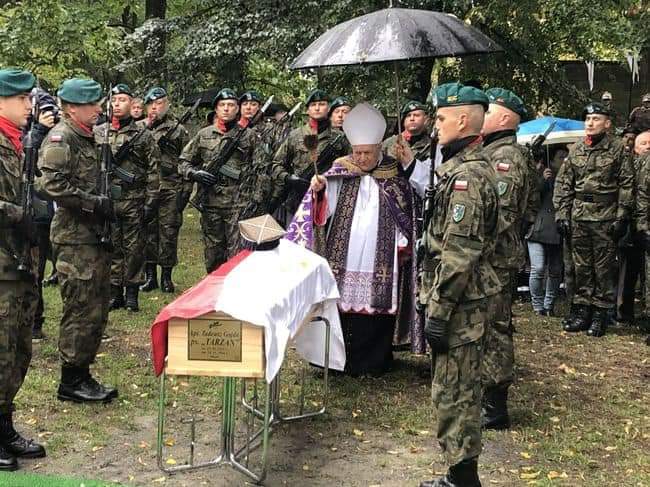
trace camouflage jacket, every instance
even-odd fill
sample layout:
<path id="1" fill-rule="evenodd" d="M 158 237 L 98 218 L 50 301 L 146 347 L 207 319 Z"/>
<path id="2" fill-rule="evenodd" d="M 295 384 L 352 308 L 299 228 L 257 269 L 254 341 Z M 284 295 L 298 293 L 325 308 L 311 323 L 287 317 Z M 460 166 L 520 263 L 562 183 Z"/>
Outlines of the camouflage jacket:
<path id="1" fill-rule="evenodd" d="M 556 220 L 565 220 L 599 222 L 617 220 L 629 220 L 633 215 L 633 184 L 634 178 L 631 160 L 621 141 L 607 134 L 596 146 L 589 146 L 583 141 L 579 142 L 571 149 L 567 158 L 563 165 L 563 173 L 556 181 L 554 193 L 554 204 L 556 204 Z"/>
<path id="2" fill-rule="evenodd" d="M 0 131 L 0 225 L 1 229 L 0 236 L 0 280 L 22 280 L 30 277 L 28 272 L 18 272 L 19 256 L 26 252 L 28 243 L 25 236 L 14 222 L 19 218 L 21 210 L 22 184 L 21 185 L 24 159 L 23 155 L 18 155 L 9 139 Z"/>
<path id="3" fill-rule="evenodd" d="M 138 199 L 144 199 L 147 206 L 157 206 L 160 185 L 158 164 L 161 158 L 159 149 L 150 131 L 146 130 L 136 143 L 131 152 L 120 165 L 121 168 L 135 175 L 135 180 L 133 184 L 127 183 L 114 175 L 112 184 L 121 188 L 119 199 L 127 200 Z M 110 122 L 96 126 L 94 130 L 97 145 L 104 143 L 105 138 L 105 130 L 109 129 L 109 140 L 113 153 L 116 154 L 122 145 L 135 137 L 142 130 L 132 118 L 129 124 L 119 129 L 113 128 Z"/>
<path id="4" fill-rule="evenodd" d="M 644 156 L 637 158 L 639 170 L 637 176 L 635 218 L 636 216 L 636 227 L 638 231 L 646 233 L 650 231 L 650 153 L 646 153 Z"/>
<path id="5" fill-rule="evenodd" d="M 172 115 L 166 115 L 163 119 L 150 128 L 151 134 L 158 147 L 159 154 L 160 158 L 158 164 L 159 171 L 160 189 L 179 189 L 182 182 L 182 178 L 179 172 L 179 159 L 181 151 L 188 141 L 188 133 L 183 125 L 179 125 L 168 138 L 169 146 L 161 147 L 159 142 L 168 131 L 175 127 L 177 121 Z M 137 123 L 139 128 L 146 126 L 144 120 Z"/>
<path id="6" fill-rule="evenodd" d="M 98 194 L 100 171 L 100 155 L 92 134 L 86 134 L 65 116 L 49 133 L 40 149 L 39 164 L 42 174 L 38 181 L 38 190 L 55 201 L 57 206 L 51 226 L 51 241 L 57 244 L 83 244 L 98 245 L 103 224 L 93 215 L 94 203 L 92 196 Z"/>
<path id="7" fill-rule="evenodd" d="M 420 304 L 426 306 L 426 317 L 443 320 L 449 323 L 449 343 L 451 347 L 480 339 L 484 331 L 484 319 L 472 311 L 501 290 L 501 285 L 491 263 L 498 226 L 498 197 L 494 171 L 482 153 L 480 146 L 474 145 L 465 148 L 436 169 L 438 180 L 435 190 L 434 213 L 428 227 L 423 234 L 422 244 L 425 251 L 422 266 L 423 273 L 419 293 Z M 461 319 L 452 319 L 462 313 L 466 315 Z"/>
<path id="8" fill-rule="evenodd" d="M 493 265 L 498 268 L 519 269 L 525 258 L 525 252 L 521 234 L 521 223 L 525 216 L 527 204 L 529 200 L 528 193 L 531 187 L 528 180 L 530 178 L 527 157 L 517 144 L 515 135 L 508 135 L 493 141 L 484 147 L 483 155 L 487 156 L 496 174 L 497 188 L 499 199 L 499 220 Z"/>
<path id="9" fill-rule="evenodd" d="M 430 157 L 431 139 L 425 131 L 417 136 L 413 136 L 409 142 L 409 145 L 413 152 L 415 159 L 424 161 Z M 393 135 L 382 142 L 382 151 L 387 155 L 394 157 L 393 148 L 397 140 L 397 135 Z"/>
<path id="10" fill-rule="evenodd" d="M 629 119 L 625 130 L 630 130 L 637 134 L 650 129 L 650 108 L 646 108 L 642 106 L 638 106 L 633 109 L 629 116 Z"/>
<path id="11" fill-rule="evenodd" d="M 219 173 L 219 180 L 218 184 L 210 188 L 204 204 L 208 207 L 230 208 L 235 205 L 240 206 L 245 202 L 239 201 L 240 191 L 240 186 L 247 177 L 247 172 L 251 170 L 253 156 L 255 149 L 255 138 L 252 130 L 244 129 L 244 133 L 239 142 L 235 151 Z M 191 171 L 195 169 L 205 169 L 220 152 L 228 141 L 234 137 L 241 128 L 238 124 L 224 134 L 219 131 L 215 126 L 211 125 L 200 130 L 189 142 L 184 148 L 180 156 L 181 162 L 179 169 L 183 177 L 187 180 Z"/>

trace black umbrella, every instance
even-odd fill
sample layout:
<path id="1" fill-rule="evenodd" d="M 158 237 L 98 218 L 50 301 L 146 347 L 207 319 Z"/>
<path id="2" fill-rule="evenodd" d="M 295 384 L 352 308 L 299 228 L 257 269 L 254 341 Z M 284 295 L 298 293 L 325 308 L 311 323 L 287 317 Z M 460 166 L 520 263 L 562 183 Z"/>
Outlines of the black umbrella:
<path id="1" fill-rule="evenodd" d="M 426 58 L 455 57 L 496 52 L 503 50 L 500 46 L 476 29 L 450 14 L 424 10 L 397 8 L 388 8 L 349 20 L 330 29 L 309 45 L 291 64 L 291 69 L 302 69 L 360 64 L 395 62 L 395 79 L 397 94 L 397 114 L 400 108 L 399 91 L 399 74 L 397 61 Z"/>

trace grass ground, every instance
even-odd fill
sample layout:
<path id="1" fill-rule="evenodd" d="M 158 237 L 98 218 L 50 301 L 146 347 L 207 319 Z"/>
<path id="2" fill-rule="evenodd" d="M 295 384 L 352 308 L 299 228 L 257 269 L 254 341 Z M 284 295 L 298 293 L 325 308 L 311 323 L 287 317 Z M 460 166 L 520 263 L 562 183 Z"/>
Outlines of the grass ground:
<path id="1" fill-rule="evenodd" d="M 484 451 L 479 462 L 483 485 L 594 486 L 599 485 L 650 486 L 650 354 L 640 330 L 615 330 L 600 340 L 560 332 L 559 319 L 534 317 L 528 304 L 517 304 L 514 310 L 516 316 L 517 378 L 511 394 L 511 410 L 514 426 L 509 432 L 488 432 L 484 437 Z M 174 297 L 157 292 L 141 295 L 141 312 L 135 315 L 122 311 L 111 313 L 108 331 L 115 340 L 103 345 L 94 370 L 101 380 L 119 386 L 120 398 L 111 405 L 74 405 L 56 401 L 55 392 L 59 377 L 56 337 L 61 308 L 58 288 L 46 288 L 46 333 L 49 339 L 35 346 L 31 370 L 17 399 L 17 424 L 22 431 L 47 445 L 48 458 L 20 462 L 25 472 L 99 479 L 131 485 L 212 486 L 246 485 L 243 477 L 227 468 L 166 476 L 156 466 L 155 449 L 158 382 L 153 374 L 149 354 L 148 330 L 155 314 Z M 267 485 L 414 486 L 444 469 L 435 441 L 426 358 L 400 353 L 394 371 L 382 378 L 356 379 L 333 377 L 328 415 L 308 422 L 280 426 L 272 437 Z M 204 378 L 174 378 L 169 380 L 169 422 L 164 459 L 166 464 L 183 463 L 188 458 L 187 426 L 180 421 L 191 414 L 206 420 L 198 426 L 196 458 L 206 459 L 218 449 L 219 380 Z M 202 253 L 196 213 L 187 212 L 181 238 L 180 261 L 174 276 L 180 290 L 188 288 L 203 276 Z M 299 363 L 293 353 L 288 356 L 285 388 L 294 386 Z M 313 393 L 320 382 L 315 372 L 309 372 Z M 15 487 L 21 478 L 14 474 L 15 483 L 0 484 Z"/>

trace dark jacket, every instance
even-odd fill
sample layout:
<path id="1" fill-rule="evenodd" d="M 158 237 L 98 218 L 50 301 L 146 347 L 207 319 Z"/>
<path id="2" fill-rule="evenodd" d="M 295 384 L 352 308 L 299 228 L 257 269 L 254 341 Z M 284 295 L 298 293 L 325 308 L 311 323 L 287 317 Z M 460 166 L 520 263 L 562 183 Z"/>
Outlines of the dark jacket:
<path id="1" fill-rule="evenodd" d="M 539 212 L 537 213 L 535 221 L 530 230 L 527 239 L 532 242 L 557 245 L 561 244 L 561 238 L 557 230 L 555 219 L 555 210 L 553 203 L 554 180 L 545 181 L 541 175 L 537 175 L 537 187 L 540 194 L 541 206 Z"/>

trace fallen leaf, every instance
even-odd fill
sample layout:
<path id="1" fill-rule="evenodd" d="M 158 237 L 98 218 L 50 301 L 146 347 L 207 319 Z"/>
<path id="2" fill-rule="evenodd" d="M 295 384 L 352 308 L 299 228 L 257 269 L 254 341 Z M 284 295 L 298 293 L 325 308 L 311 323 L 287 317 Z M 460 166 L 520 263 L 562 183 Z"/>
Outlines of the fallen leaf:
<path id="1" fill-rule="evenodd" d="M 164 442 L 165 445 L 170 447 L 175 445 L 175 440 L 172 438 L 167 438 Z"/>
<path id="2" fill-rule="evenodd" d="M 311 468 L 307 465 L 303 465 L 302 469 L 305 471 L 309 471 L 310 469 Z"/>
<path id="3" fill-rule="evenodd" d="M 96 446 L 92 447 L 92 451 L 95 452 L 102 450 L 105 447 L 103 446 L 97 445 L 99 446 Z"/>
<path id="4" fill-rule="evenodd" d="M 539 471 L 535 472 L 527 473 L 522 473 L 520 474 L 520 478 L 523 480 L 530 480 L 535 479 L 539 476 L 541 472 Z"/>
<path id="5" fill-rule="evenodd" d="M 607 451 L 613 451 L 617 450 L 617 447 L 615 446 L 608 446 L 604 449 Z"/>
<path id="6" fill-rule="evenodd" d="M 358 437 L 360 437 L 364 435 L 364 431 L 356 429 L 354 429 L 353 432 L 354 435 Z"/>
<path id="7" fill-rule="evenodd" d="M 531 458 L 531 454 L 527 452 L 521 452 L 520 454 L 522 458 L 526 459 L 530 459 Z"/>
<path id="8" fill-rule="evenodd" d="M 560 473 L 555 471 L 551 471 L 547 473 L 547 478 L 551 480 L 558 478 L 564 478 L 562 479 L 568 478 L 568 474 L 565 472 Z"/>
<path id="9" fill-rule="evenodd" d="M 166 479 L 165 477 L 162 477 L 152 480 L 152 482 L 159 483 L 163 483 L 167 480 Z"/>
<path id="10" fill-rule="evenodd" d="M 166 460 L 166 464 L 171 465 L 175 465 L 177 464 L 176 460 L 170 457 Z"/>

